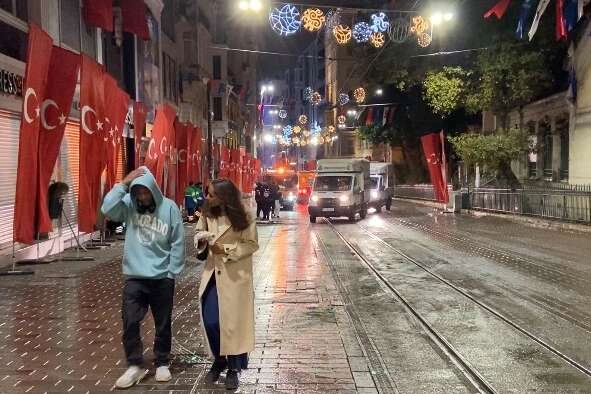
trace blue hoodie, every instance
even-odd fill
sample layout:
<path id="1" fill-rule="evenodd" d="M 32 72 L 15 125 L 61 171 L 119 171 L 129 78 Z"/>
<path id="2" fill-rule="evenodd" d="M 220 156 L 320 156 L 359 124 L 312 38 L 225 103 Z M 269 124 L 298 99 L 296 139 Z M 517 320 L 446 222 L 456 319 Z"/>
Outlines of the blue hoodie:
<path id="1" fill-rule="evenodd" d="M 148 279 L 175 278 L 183 269 L 185 260 L 184 229 L 181 214 L 178 207 L 172 200 L 165 198 L 157 185 L 154 177 L 148 169 L 144 167 L 145 174 L 133 180 L 129 189 L 126 185 L 118 183 L 113 188 L 105 197 L 101 209 L 104 215 L 112 220 L 126 223 L 126 230 L 123 261 L 123 273 L 126 277 Z M 135 200 L 130 193 L 136 185 L 143 185 L 151 191 L 156 207 L 154 213 L 138 214 Z"/>

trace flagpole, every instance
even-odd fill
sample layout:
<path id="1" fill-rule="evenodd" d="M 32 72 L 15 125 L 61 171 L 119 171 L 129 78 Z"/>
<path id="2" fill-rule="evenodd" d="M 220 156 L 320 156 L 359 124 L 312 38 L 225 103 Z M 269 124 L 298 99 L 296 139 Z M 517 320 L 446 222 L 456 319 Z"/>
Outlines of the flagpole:
<path id="1" fill-rule="evenodd" d="M 12 245 L 12 267 L 10 270 L 4 271 L 0 271 L 0 276 L 15 276 L 30 275 L 34 274 L 34 271 L 30 270 L 16 270 L 16 265 L 15 242 L 13 240 Z"/>

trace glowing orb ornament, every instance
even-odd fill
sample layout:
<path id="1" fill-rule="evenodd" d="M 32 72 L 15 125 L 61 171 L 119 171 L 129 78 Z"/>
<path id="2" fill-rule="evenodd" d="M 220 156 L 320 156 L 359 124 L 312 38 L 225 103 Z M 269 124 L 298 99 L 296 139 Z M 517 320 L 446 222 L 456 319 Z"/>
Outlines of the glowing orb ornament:
<path id="1" fill-rule="evenodd" d="M 290 137 L 292 135 L 293 131 L 293 129 L 291 125 L 286 125 L 283 129 L 283 133 L 284 137 Z"/>
<path id="2" fill-rule="evenodd" d="M 342 25 L 337 25 L 333 30 L 333 34 L 337 43 L 342 45 L 346 44 L 350 42 L 352 37 L 352 31 L 350 27 Z"/>
<path id="3" fill-rule="evenodd" d="M 287 36 L 295 34 L 301 28 L 301 16 L 297 8 L 290 4 L 285 4 L 279 8 L 274 8 L 269 15 L 269 19 L 272 29 L 278 34 L 282 36 Z"/>
<path id="4" fill-rule="evenodd" d="M 303 137 L 310 137 L 311 133 L 311 131 L 306 129 L 307 130 L 305 130 L 301 133 L 305 136 Z"/>
<path id="5" fill-rule="evenodd" d="M 357 43 L 364 43 L 369 41 L 370 36 L 372 32 L 371 26 L 368 23 L 364 22 L 359 22 L 354 25 L 352 34 Z"/>
<path id="6" fill-rule="evenodd" d="M 299 123 L 303 125 L 305 125 L 308 121 L 308 119 L 306 115 L 300 115 L 298 119 Z"/>
<path id="7" fill-rule="evenodd" d="M 321 103 L 322 97 L 319 92 L 314 92 L 312 95 L 310 100 L 313 105 L 317 105 Z"/>
<path id="8" fill-rule="evenodd" d="M 315 32 L 320 30 L 325 22 L 326 18 L 323 11 L 317 8 L 307 8 L 303 13 L 301 19 L 302 24 L 305 29 L 311 32 Z"/>
<path id="9" fill-rule="evenodd" d="M 282 119 L 286 119 L 288 114 L 287 115 L 287 111 L 282 109 L 281 111 L 280 109 L 278 116 Z"/>
<path id="10" fill-rule="evenodd" d="M 371 29 L 376 33 L 380 32 L 382 33 L 387 32 L 390 26 L 390 23 L 388 22 L 386 14 L 383 12 L 381 12 L 377 14 L 372 14 L 371 17 L 372 22 Z"/>
<path id="11" fill-rule="evenodd" d="M 292 130 L 294 135 L 295 133 L 296 135 L 300 134 L 301 130 L 301 127 L 297 125 L 295 126 L 294 126 Z"/>
<path id="12" fill-rule="evenodd" d="M 374 47 L 379 48 L 383 47 L 385 43 L 386 38 L 384 34 L 384 33 L 379 32 L 375 32 L 371 34 L 370 38 L 370 42 Z"/>
<path id="13" fill-rule="evenodd" d="M 327 31 L 331 31 L 340 24 L 340 15 L 339 11 L 329 10 L 326 14 L 326 22 L 325 24 Z"/>
<path id="14" fill-rule="evenodd" d="M 429 29 L 429 22 L 421 16 L 417 16 L 412 18 L 412 21 L 411 32 L 416 34 L 419 35 L 425 32 Z"/>
<path id="15" fill-rule="evenodd" d="M 359 104 L 364 102 L 366 98 L 366 92 L 364 88 L 360 87 L 354 91 L 354 95 L 355 101 Z"/>
<path id="16" fill-rule="evenodd" d="M 427 33 L 423 33 L 418 36 L 418 44 L 419 46 L 424 48 L 429 46 L 430 45 L 432 41 L 432 36 Z"/>
<path id="17" fill-rule="evenodd" d="M 341 124 L 341 125 L 346 123 L 346 116 L 344 115 L 339 115 L 337 119 L 338 123 Z"/>
<path id="18" fill-rule="evenodd" d="M 314 90 L 310 87 L 306 87 L 303 92 L 303 97 L 305 101 L 310 101 L 312 97 L 313 91 Z"/>
<path id="19" fill-rule="evenodd" d="M 345 105 L 349 103 L 350 99 L 349 95 L 346 93 L 342 93 L 340 94 L 339 95 L 339 104 L 341 105 Z"/>
<path id="20" fill-rule="evenodd" d="M 336 132 L 336 128 L 332 125 L 328 126 L 327 130 L 329 134 L 332 134 Z"/>
<path id="21" fill-rule="evenodd" d="M 402 43 L 406 41 L 410 35 L 410 31 L 411 27 L 408 18 L 399 17 L 393 21 L 390 25 L 389 34 L 391 40 L 397 43 Z"/>

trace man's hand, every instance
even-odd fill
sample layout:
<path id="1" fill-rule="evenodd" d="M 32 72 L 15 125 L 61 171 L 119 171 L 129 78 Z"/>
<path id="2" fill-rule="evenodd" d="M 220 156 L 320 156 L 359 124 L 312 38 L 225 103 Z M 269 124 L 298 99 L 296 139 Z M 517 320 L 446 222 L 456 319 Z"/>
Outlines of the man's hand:
<path id="1" fill-rule="evenodd" d="M 122 181 L 122 183 L 128 186 L 132 183 L 133 180 L 145 174 L 145 169 L 143 168 L 138 168 L 129 173 Z"/>
<path id="2" fill-rule="evenodd" d="M 216 243 L 212 246 L 211 247 L 212 253 L 217 254 L 225 254 L 225 251 L 223 246 L 217 243 Z"/>

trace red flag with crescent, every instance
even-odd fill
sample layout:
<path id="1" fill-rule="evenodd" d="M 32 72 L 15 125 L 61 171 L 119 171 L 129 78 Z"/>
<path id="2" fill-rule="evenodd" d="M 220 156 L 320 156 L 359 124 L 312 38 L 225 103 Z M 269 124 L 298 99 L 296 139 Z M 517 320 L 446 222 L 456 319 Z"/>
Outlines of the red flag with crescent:
<path id="1" fill-rule="evenodd" d="M 146 108 L 144 104 L 139 102 L 135 102 L 133 106 L 133 113 L 134 135 L 135 157 L 135 168 L 138 168 L 141 164 L 141 143 L 145 128 L 146 124 Z"/>
<path id="2" fill-rule="evenodd" d="M 98 206 L 101 195 L 100 190 L 101 176 L 105 163 L 105 155 L 104 130 L 105 126 L 104 117 L 104 68 L 90 57 L 83 54 L 81 63 L 80 92 L 80 159 L 78 209 L 78 219 L 80 232 L 93 232 L 95 228 Z"/>
<path id="3" fill-rule="evenodd" d="M 177 158 L 176 195 L 176 201 L 180 206 L 183 202 L 185 188 L 188 184 L 187 176 L 188 174 L 188 135 L 187 137 L 188 131 L 192 129 L 192 125 L 179 122 L 177 122 L 175 126 L 175 134 Z"/>
<path id="4" fill-rule="evenodd" d="M 154 175 L 159 186 L 163 191 L 164 181 L 164 168 L 167 162 L 167 156 L 169 153 L 176 115 L 175 109 L 165 103 L 158 107 L 152 131 L 152 135 L 145 160 L 145 165 Z"/>
<path id="5" fill-rule="evenodd" d="M 501 19 L 504 15 L 507 10 L 511 0 L 500 0 L 499 2 L 495 4 L 496 5 L 484 14 L 484 18 L 488 18 L 494 15 L 499 19 Z"/>
<path id="6" fill-rule="evenodd" d="M 23 91 L 24 95 L 19 137 L 19 146 L 13 227 L 13 241 L 32 244 L 37 231 L 36 220 L 38 180 L 38 169 L 39 137 L 41 121 L 40 117 L 42 102 L 46 90 L 52 49 L 52 38 L 38 26 L 31 22 L 29 30 L 26 71 Z"/>
<path id="7" fill-rule="evenodd" d="M 121 149 L 123 129 L 125 125 L 125 121 L 129 108 L 130 96 L 119 87 L 115 79 L 105 73 L 105 92 L 108 92 L 109 98 L 105 102 L 105 131 L 104 140 L 107 144 L 106 150 L 107 158 L 107 179 L 105 187 L 106 191 L 110 190 L 116 182 L 118 157 Z"/>
<path id="8" fill-rule="evenodd" d="M 441 133 L 434 133 L 423 136 L 421 140 L 429 171 L 432 184 L 434 188 L 435 197 L 437 201 L 447 203 L 449 202 L 449 198 L 447 186 L 447 167 L 445 155 L 444 140 L 443 130 Z"/>
<path id="9" fill-rule="evenodd" d="M 80 64 L 80 55 L 54 45 L 52 50 L 46 91 L 43 103 L 40 108 L 41 129 L 39 139 L 39 184 L 37 200 L 37 222 L 39 232 L 44 233 L 52 231 L 52 223 L 49 215 L 48 204 L 48 188 L 54 168 L 60 149 L 78 78 L 78 71 Z"/>

